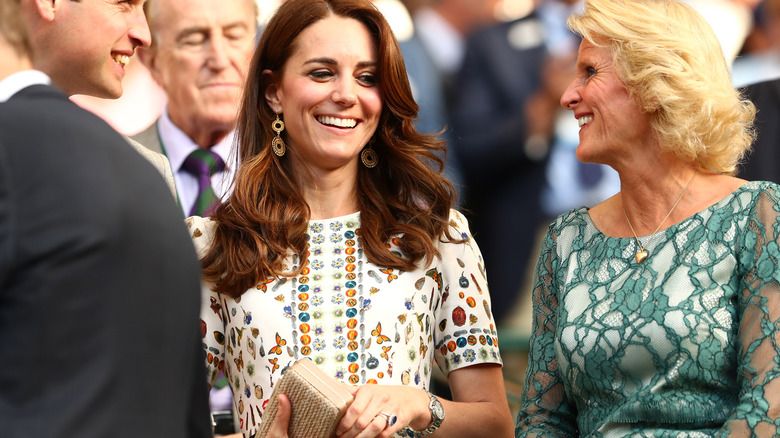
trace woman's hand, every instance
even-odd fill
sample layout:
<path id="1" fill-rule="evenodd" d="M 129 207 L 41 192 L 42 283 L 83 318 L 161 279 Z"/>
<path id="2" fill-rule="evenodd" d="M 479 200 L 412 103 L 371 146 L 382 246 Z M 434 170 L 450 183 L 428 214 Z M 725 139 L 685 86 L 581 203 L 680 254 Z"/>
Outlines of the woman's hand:
<path id="1" fill-rule="evenodd" d="M 412 428 L 419 430 L 427 427 L 430 422 L 429 397 L 423 390 L 404 386 L 384 385 L 364 385 L 357 388 L 351 388 L 354 400 L 336 428 L 336 435 L 340 438 L 370 438 L 374 437 L 387 438 L 395 432 L 411 424 Z M 391 424 L 394 415 L 395 422 Z"/>
<path id="2" fill-rule="evenodd" d="M 269 438 L 287 438 L 287 430 L 288 430 L 291 413 L 291 404 L 287 396 L 282 393 L 279 397 L 279 406 L 273 423 L 266 437 Z"/>

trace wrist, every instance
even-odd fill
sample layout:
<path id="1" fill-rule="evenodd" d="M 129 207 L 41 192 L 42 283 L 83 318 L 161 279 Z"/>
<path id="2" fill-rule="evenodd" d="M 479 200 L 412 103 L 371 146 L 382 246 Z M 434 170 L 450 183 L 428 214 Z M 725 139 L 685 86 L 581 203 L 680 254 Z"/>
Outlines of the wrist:
<path id="1" fill-rule="evenodd" d="M 425 392 L 426 404 L 425 414 L 422 417 L 422 419 L 414 419 L 417 421 L 412 421 L 409 426 L 417 436 L 424 436 L 432 433 L 439 428 L 444 420 L 445 414 L 443 406 L 437 397 L 427 391 Z"/>

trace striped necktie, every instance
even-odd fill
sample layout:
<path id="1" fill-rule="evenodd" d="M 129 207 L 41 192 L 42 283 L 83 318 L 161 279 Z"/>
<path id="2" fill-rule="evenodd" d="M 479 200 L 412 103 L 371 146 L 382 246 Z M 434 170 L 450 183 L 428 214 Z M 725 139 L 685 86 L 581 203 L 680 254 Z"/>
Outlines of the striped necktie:
<path id="1" fill-rule="evenodd" d="M 225 167 L 225 163 L 219 155 L 208 149 L 198 148 L 188 155 L 182 165 L 182 169 L 196 177 L 198 182 L 198 195 L 189 212 L 189 216 L 207 216 L 211 215 L 219 204 L 219 200 L 215 193 L 211 184 L 211 177 L 214 173 L 223 171 Z"/>

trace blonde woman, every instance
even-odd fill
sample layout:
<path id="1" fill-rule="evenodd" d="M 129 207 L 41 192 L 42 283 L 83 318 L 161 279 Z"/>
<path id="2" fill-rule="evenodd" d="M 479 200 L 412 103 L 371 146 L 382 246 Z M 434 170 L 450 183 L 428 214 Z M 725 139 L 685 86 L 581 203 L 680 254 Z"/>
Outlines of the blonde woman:
<path id="1" fill-rule="evenodd" d="M 534 286 L 534 327 L 523 405 L 516 428 L 516 437 L 545 436 L 776 436 L 780 403 L 777 332 L 780 327 L 779 185 L 768 182 L 749 182 L 731 176 L 751 144 L 754 108 L 733 90 L 722 51 L 711 28 L 691 8 L 675 0 L 587 0 L 584 13 L 570 18 L 569 27 L 582 36 L 575 77 L 560 101 L 580 121 L 578 160 L 609 165 L 620 174 L 621 192 L 592 208 L 580 208 L 560 216 L 549 228 L 537 267 Z"/>

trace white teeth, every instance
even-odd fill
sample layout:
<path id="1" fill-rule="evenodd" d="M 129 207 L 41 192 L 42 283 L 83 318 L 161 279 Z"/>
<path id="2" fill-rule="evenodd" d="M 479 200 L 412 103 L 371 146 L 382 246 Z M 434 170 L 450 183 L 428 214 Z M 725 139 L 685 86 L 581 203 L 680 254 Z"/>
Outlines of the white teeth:
<path id="1" fill-rule="evenodd" d="M 580 127 L 581 127 L 589 123 L 593 120 L 593 116 L 583 116 L 577 119 Z"/>
<path id="2" fill-rule="evenodd" d="M 130 58 L 128 55 L 118 54 L 114 54 L 113 57 L 114 61 L 122 67 L 124 68 L 129 62 Z"/>
<path id="3" fill-rule="evenodd" d="M 357 123 L 355 119 L 346 119 L 338 118 L 330 116 L 321 116 L 316 119 L 322 124 L 331 125 L 343 128 L 354 128 Z"/>

